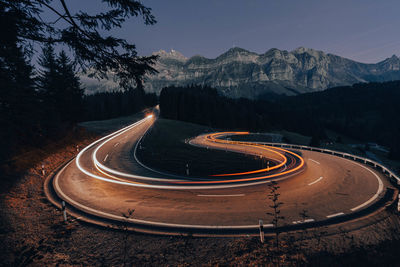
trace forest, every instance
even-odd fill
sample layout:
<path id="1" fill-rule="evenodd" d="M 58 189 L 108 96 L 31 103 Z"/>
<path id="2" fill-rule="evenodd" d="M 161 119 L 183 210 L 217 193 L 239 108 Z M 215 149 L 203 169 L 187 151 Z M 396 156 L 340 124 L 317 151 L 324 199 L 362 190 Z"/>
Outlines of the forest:
<path id="1" fill-rule="evenodd" d="M 320 92 L 311 93 L 295 96 L 278 98 L 270 101 L 266 100 L 254 101 L 246 99 L 231 99 L 218 95 L 217 90 L 209 87 L 196 86 L 180 87 L 168 87 L 163 89 L 160 94 L 160 113 L 162 117 L 201 124 L 216 128 L 256 131 L 267 131 L 283 129 L 322 139 L 326 138 L 325 131 L 329 129 L 347 136 L 366 142 L 375 142 L 390 148 L 392 158 L 400 158 L 400 143 L 398 139 L 400 135 L 400 108 L 399 104 L 400 96 L 400 81 L 379 83 L 367 83 L 333 88 Z"/>
<path id="2" fill-rule="evenodd" d="M 35 68 L 25 61 L 22 51 L 16 49 L 16 54 L 12 56 L 14 61 L 14 69 L 9 68 L 16 73 L 6 73 L 5 69 L 0 69 L 2 86 L 10 91 L 2 90 L 2 103 L 8 105 L 3 105 L 0 120 L 3 129 L 0 137 L 3 142 L 0 159 L 6 160 L 16 154 L 22 149 L 31 148 L 42 145 L 50 140 L 61 138 L 69 131 L 75 128 L 77 123 L 83 121 L 108 119 L 135 113 L 147 107 L 156 105 L 157 99 L 156 94 L 146 94 L 142 88 L 134 88 L 112 92 L 103 92 L 90 95 L 84 95 L 84 88 L 81 84 L 73 63 L 63 50 L 58 54 L 55 53 L 53 46 L 47 44 L 42 50 L 39 60 L 39 66 Z M 10 74 L 16 75 L 10 80 Z"/>
<path id="3" fill-rule="evenodd" d="M 141 17 L 146 25 L 157 23 L 150 10 L 137 1 L 103 1 L 109 10 L 105 13 L 89 14 L 81 10 L 74 15 L 65 1 L 59 1 L 60 12 L 53 5 L 53 1 L 47 0 L 28 1 L 24 0 L 13 0 L 11 1 L 0 1 L 0 122 L 1 126 L 0 137 L 1 142 L 0 159 L 0 168 L 16 155 L 43 146 L 49 142 L 58 140 L 75 130 L 79 121 L 95 119 L 104 119 L 134 113 L 155 102 L 155 96 L 145 94 L 143 90 L 143 76 L 155 72 L 152 66 L 155 62 L 156 56 L 143 57 L 137 56 L 135 45 L 106 33 L 118 28 L 130 17 Z M 91 77 L 105 79 L 110 72 L 115 73 L 115 77 L 120 86 L 120 91 L 86 96 L 78 76 L 89 72 Z M 49 12 L 55 15 L 57 19 L 47 18 Z"/>
<path id="4" fill-rule="evenodd" d="M 83 97 L 84 111 L 82 118 L 83 121 L 97 120 L 101 120 L 119 117 L 129 115 L 137 112 L 146 107 L 152 107 L 157 105 L 158 99 L 157 95 L 153 93 L 145 93 L 143 89 L 135 89 L 137 90 L 105 92 L 101 92 L 91 95 L 86 95 Z"/>

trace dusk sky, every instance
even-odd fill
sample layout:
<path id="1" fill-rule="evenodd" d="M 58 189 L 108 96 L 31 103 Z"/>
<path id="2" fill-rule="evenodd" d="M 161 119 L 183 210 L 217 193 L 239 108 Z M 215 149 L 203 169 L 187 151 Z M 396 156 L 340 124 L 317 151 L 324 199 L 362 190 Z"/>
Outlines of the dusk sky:
<path id="1" fill-rule="evenodd" d="M 149 0 L 142 3 L 152 9 L 158 23 L 151 26 L 144 25 L 142 20 L 138 18 L 131 19 L 125 23 L 123 28 L 112 33 L 128 40 L 136 45 L 140 55 L 148 55 L 161 49 L 167 50 L 174 49 L 188 57 L 199 54 L 210 58 L 214 58 L 234 46 L 241 47 L 245 49 L 259 53 L 263 53 L 272 48 L 284 49 L 289 51 L 301 46 L 312 48 L 335 54 L 362 62 L 373 63 L 380 61 L 395 54 L 400 56 L 400 20 L 399 16 L 400 0 L 336 0 L 332 1 L 308 0 L 211 0 L 206 1 L 182 0 Z M 99 0 L 73 0 L 69 2 L 72 10 L 81 8 L 89 12 L 99 7 Z"/>

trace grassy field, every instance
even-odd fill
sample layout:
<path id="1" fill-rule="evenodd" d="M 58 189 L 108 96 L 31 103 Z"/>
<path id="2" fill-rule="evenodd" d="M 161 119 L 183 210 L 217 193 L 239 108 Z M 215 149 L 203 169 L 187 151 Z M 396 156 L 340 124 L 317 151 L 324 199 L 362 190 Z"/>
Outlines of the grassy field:
<path id="1" fill-rule="evenodd" d="M 186 164 L 189 164 L 189 171 L 190 176 L 203 176 L 221 173 L 238 172 L 258 169 L 262 167 L 262 161 L 252 156 L 247 156 L 242 154 L 196 147 L 185 143 L 185 139 L 191 138 L 207 132 L 212 132 L 210 128 L 194 124 L 171 120 L 163 119 L 158 119 L 153 126 L 145 136 L 142 143 L 142 149 L 138 151 L 138 158 L 145 164 L 155 169 L 181 175 L 186 175 Z"/>

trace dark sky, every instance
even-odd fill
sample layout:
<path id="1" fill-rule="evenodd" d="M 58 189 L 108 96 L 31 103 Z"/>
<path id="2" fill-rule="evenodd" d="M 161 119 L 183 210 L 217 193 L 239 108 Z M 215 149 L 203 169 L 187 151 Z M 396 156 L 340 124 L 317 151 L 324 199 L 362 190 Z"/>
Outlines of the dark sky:
<path id="1" fill-rule="evenodd" d="M 148 55 L 161 49 L 167 50 L 174 49 L 189 57 L 198 54 L 211 58 L 215 57 L 232 47 L 237 46 L 259 53 L 263 53 L 272 48 L 284 49 L 289 51 L 301 46 L 312 48 L 335 54 L 363 62 L 374 63 L 396 54 L 400 56 L 400 0 L 200 0 L 148 0 L 142 2 L 147 6 L 152 8 L 158 23 L 152 26 L 145 26 L 139 18 L 131 19 L 125 23 L 123 28 L 112 33 L 127 39 L 131 42 L 136 44 L 140 55 Z M 68 0 L 72 9 L 83 9 L 89 12 L 95 12 L 101 5 L 99 0 Z"/>

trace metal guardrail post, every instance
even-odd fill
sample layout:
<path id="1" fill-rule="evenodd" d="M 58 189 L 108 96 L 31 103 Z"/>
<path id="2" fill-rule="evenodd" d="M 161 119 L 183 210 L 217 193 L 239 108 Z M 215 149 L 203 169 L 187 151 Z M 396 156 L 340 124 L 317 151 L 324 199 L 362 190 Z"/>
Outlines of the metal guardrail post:
<path id="1" fill-rule="evenodd" d="M 399 213 L 400 211 L 400 193 L 398 196 L 398 206 L 397 209 Z"/>
<path id="2" fill-rule="evenodd" d="M 64 222 L 67 222 L 67 218 L 66 209 L 65 201 L 62 201 L 62 208 L 63 214 Z"/>
<path id="3" fill-rule="evenodd" d="M 263 243 L 264 243 L 265 237 L 264 229 L 263 225 L 263 221 L 261 220 L 259 220 L 259 224 L 260 238 L 260 242 Z"/>
<path id="4" fill-rule="evenodd" d="M 190 174 L 189 169 L 189 165 L 187 162 L 186 167 L 186 176 L 189 176 Z"/>

